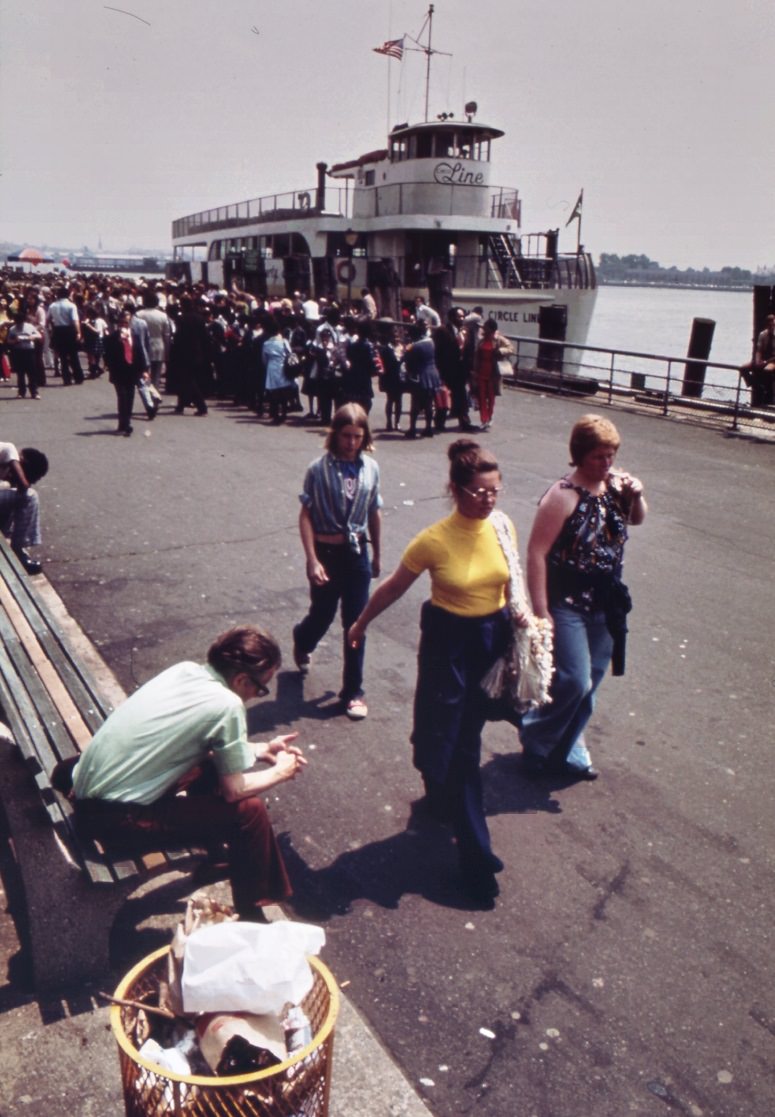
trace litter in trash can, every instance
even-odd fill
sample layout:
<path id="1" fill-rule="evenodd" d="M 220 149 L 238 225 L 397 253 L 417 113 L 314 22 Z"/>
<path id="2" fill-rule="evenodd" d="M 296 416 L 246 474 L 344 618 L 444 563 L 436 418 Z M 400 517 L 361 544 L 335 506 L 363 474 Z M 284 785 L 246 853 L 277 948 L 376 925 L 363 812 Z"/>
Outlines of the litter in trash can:
<path id="1" fill-rule="evenodd" d="M 176 964 L 173 948 L 159 950 L 142 960 L 119 984 L 111 1011 L 111 1025 L 118 1044 L 126 1117 L 327 1117 L 335 1020 L 338 1009 L 338 992 L 332 975 L 318 959 L 311 956 L 303 963 L 309 967 L 309 979 L 304 979 L 305 992 L 298 1003 L 286 1002 L 278 1012 L 267 1013 L 224 1010 L 207 1013 L 187 1013 L 169 1008 L 169 1001 L 180 1002 L 175 985 Z M 261 928 L 287 927 L 283 938 L 310 943 L 308 932 L 320 929 L 285 923 Z M 285 979 L 294 967 L 290 965 L 279 988 L 292 989 Z M 238 924 L 220 923 L 229 936 Z"/>

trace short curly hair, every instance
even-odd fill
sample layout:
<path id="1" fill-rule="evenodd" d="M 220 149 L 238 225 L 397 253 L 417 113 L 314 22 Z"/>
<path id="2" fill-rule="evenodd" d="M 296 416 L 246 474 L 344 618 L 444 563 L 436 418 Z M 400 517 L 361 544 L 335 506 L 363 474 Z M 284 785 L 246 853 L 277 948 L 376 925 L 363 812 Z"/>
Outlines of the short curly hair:
<path id="1" fill-rule="evenodd" d="M 569 445 L 572 465 L 579 466 L 586 455 L 601 446 L 611 446 L 615 451 L 619 448 L 621 440 L 616 427 L 611 421 L 602 416 L 591 414 L 587 414 L 577 421 L 572 430 Z"/>
<path id="2" fill-rule="evenodd" d="M 45 453 L 33 447 L 25 447 L 20 450 L 20 461 L 26 477 L 30 485 L 33 485 L 47 474 L 49 467 L 48 459 Z"/>
<path id="3" fill-rule="evenodd" d="M 272 636 L 254 625 L 240 625 L 230 629 L 218 636 L 209 648 L 207 658 L 209 665 L 228 681 L 243 672 L 255 679 L 269 671 L 277 669 L 281 665 L 282 659 L 280 647 Z"/>

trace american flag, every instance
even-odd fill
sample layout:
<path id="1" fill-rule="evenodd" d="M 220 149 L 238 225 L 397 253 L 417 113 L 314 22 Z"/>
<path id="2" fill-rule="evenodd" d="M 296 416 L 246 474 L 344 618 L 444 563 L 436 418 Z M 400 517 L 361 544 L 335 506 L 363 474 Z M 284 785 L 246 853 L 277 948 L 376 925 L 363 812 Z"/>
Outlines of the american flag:
<path id="1" fill-rule="evenodd" d="M 372 49 L 377 53 L 385 55 L 400 61 L 402 58 L 404 48 L 403 45 L 404 41 L 403 37 L 399 39 L 385 41 L 381 46 Z"/>

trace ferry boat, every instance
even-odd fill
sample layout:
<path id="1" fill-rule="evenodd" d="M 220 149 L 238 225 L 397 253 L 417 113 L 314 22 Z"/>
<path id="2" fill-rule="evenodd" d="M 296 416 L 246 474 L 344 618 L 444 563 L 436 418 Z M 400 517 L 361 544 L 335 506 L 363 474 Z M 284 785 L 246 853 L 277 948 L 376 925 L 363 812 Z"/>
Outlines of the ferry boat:
<path id="1" fill-rule="evenodd" d="M 72 271 L 79 272 L 95 271 L 109 273 L 127 273 L 160 274 L 165 272 L 167 259 L 153 256 L 127 255 L 122 256 L 103 254 L 82 253 L 69 256 L 61 261 L 62 266 Z"/>
<path id="2" fill-rule="evenodd" d="M 537 233 L 523 233 L 519 190 L 491 183 L 491 151 L 505 132 L 477 119 L 477 104 L 469 101 L 459 119 L 446 111 L 433 120 L 395 125 L 387 136 L 387 146 L 331 166 L 319 161 L 315 186 L 256 198 L 180 217 L 172 224 L 173 260 L 166 270 L 171 277 L 229 288 L 233 284 L 265 298 L 291 297 L 296 291 L 351 305 L 367 287 L 375 297 L 380 315 L 399 321 L 418 295 L 427 298 L 443 317 L 449 306 L 482 307 L 485 317 L 494 317 L 504 333 L 584 345 L 597 293 L 593 259 L 577 244 L 575 251 L 560 252 L 558 229 Z M 535 347 L 539 367 L 558 367 L 563 346 Z"/>

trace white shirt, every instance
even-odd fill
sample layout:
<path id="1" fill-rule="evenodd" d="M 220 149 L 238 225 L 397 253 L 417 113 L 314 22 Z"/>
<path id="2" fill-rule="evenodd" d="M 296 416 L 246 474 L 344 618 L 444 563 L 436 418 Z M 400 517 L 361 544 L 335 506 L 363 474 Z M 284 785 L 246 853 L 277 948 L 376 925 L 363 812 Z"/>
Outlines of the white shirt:
<path id="1" fill-rule="evenodd" d="M 20 463 L 20 457 L 17 449 L 15 445 L 9 442 L 0 442 L 0 481 L 7 482 L 14 476 L 11 466 L 12 462 Z"/>
<path id="2" fill-rule="evenodd" d="M 78 311 L 76 305 L 69 299 L 65 297 L 51 304 L 48 311 L 48 321 L 53 327 L 72 326 L 78 326 L 79 322 Z"/>
<path id="3" fill-rule="evenodd" d="M 440 326 L 441 322 L 439 315 L 434 309 L 424 304 L 422 304 L 415 309 L 415 319 L 419 322 L 425 322 L 428 326 L 433 327 Z"/>

